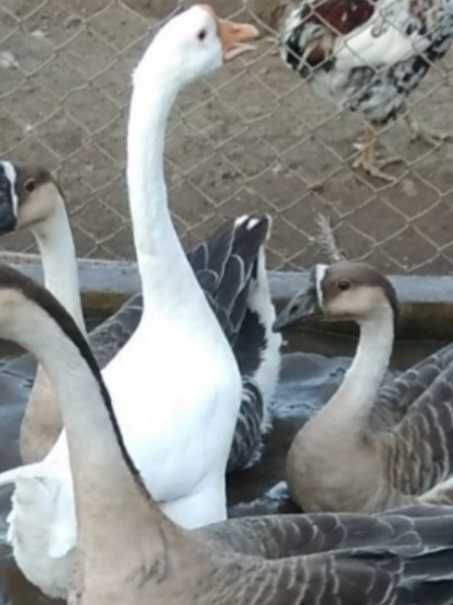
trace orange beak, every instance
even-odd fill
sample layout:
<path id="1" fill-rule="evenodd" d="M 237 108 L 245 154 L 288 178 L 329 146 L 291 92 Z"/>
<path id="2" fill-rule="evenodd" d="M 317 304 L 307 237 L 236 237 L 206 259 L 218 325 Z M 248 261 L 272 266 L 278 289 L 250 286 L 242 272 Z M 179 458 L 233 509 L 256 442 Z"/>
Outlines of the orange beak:
<path id="1" fill-rule="evenodd" d="M 221 19 L 217 17 L 212 7 L 206 4 L 202 6 L 216 19 L 218 31 L 218 35 L 222 45 L 224 62 L 230 61 L 242 54 L 255 48 L 253 45 L 246 43 L 259 37 L 259 31 L 253 26 L 249 24 L 236 23 Z"/>
<path id="2" fill-rule="evenodd" d="M 223 53 L 223 58 L 225 62 L 231 61 L 240 55 L 256 48 L 251 44 L 246 43 L 259 37 L 259 31 L 253 26 L 249 24 L 235 23 L 220 19 L 217 19 L 218 27 L 218 34 L 222 45 Z"/>

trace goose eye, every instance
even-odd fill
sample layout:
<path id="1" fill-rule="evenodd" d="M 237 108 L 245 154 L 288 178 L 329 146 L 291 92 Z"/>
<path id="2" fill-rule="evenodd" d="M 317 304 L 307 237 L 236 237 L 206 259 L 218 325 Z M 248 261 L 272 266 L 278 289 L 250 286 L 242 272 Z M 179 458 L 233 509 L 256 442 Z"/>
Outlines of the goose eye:
<path id="1" fill-rule="evenodd" d="M 337 285 L 338 289 L 341 291 L 345 291 L 350 289 L 351 285 L 351 283 L 347 280 L 340 280 Z"/>
<path id="2" fill-rule="evenodd" d="M 198 40 L 203 41 L 207 36 L 207 31 L 206 29 L 202 29 L 198 34 Z"/>
<path id="3" fill-rule="evenodd" d="M 29 193 L 33 192 L 35 190 L 36 184 L 35 180 L 31 179 L 30 179 L 26 181 L 25 186 L 25 190 Z"/>

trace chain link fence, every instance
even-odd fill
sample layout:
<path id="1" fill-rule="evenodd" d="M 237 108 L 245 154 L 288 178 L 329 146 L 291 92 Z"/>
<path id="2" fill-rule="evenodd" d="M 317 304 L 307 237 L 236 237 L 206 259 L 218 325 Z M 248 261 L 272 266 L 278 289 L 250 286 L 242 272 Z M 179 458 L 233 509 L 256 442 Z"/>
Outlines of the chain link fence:
<path id="1" fill-rule="evenodd" d="M 248 212 L 268 212 L 275 218 L 268 263 L 273 268 L 299 269 L 323 257 L 316 239 L 318 213 L 329 216 L 338 241 L 349 258 L 366 259 L 388 272 L 443 274 L 453 272 L 453 145 L 448 142 L 433 146 L 420 142 L 411 144 L 403 120 L 390 124 L 380 142 L 405 160 L 393 170 L 398 182 L 388 186 L 352 168 L 353 144 L 364 125 L 360 115 L 341 111 L 311 94 L 309 86 L 280 62 L 276 35 L 269 26 L 275 0 L 260 0 L 244 8 L 241 0 L 217 1 L 222 14 L 259 21 L 267 35 L 258 42 L 256 53 L 247 55 L 182 94 L 169 123 L 166 156 L 167 179 L 175 224 L 187 247 L 210 234 L 222 220 Z M 171 12 L 177 2 L 149 0 L 0 0 L 0 156 L 28 162 L 39 162 L 54 170 L 66 194 L 79 256 L 113 259 L 134 258 L 125 184 L 125 138 L 131 71 L 162 19 Z M 409 100 L 421 122 L 453 134 L 453 53 L 434 66 L 418 91 Z M 34 250 L 30 234 L 18 233 L 4 240 L 4 249 L 25 252 Z"/>

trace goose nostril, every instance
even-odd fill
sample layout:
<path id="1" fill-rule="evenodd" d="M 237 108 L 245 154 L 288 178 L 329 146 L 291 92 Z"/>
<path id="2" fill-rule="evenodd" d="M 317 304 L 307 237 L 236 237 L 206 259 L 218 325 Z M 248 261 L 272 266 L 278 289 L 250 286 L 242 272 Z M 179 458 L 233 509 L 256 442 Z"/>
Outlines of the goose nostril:
<path id="1" fill-rule="evenodd" d="M 291 306 L 289 311 L 290 315 L 297 313 L 299 310 L 299 305 L 297 304 L 295 304 Z"/>

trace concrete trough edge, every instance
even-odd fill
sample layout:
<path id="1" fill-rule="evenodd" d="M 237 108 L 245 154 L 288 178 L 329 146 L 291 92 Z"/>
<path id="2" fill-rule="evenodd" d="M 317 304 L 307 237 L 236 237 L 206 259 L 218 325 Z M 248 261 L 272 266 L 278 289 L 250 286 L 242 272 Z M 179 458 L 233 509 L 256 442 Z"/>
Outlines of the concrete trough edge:
<path id="1" fill-rule="evenodd" d="M 396 289 L 401 306 L 401 315 L 399 323 L 399 334 L 405 337 L 419 337 L 448 339 L 453 336 L 453 276 L 421 276 L 391 275 L 390 278 Z M 124 301 L 139 290 L 139 279 L 136 262 L 79 259 L 80 278 L 83 306 L 91 313 L 107 314 L 113 312 Z M 295 294 L 307 287 L 309 278 L 308 271 L 292 272 L 270 271 L 271 292 L 278 309 L 288 302 Z M 2 252 L 2 259 L 34 279 L 42 281 L 42 271 L 39 255 L 10 253 Z M 329 324 L 329 331 L 350 331 L 350 326 Z M 318 325 L 319 329 L 323 329 L 322 325 Z M 295 326 L 296 331 L 300 326 Z"/>

